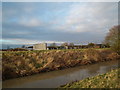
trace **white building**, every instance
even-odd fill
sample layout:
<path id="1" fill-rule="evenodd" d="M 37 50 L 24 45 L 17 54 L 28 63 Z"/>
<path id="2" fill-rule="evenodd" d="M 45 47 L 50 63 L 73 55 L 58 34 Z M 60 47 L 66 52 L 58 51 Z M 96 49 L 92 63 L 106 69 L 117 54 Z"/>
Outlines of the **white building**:
<path id="1" fill-rule="evenodd" d="M 33 50 L 47 50 L 47 43 L 42 43 L 38 44 L 34 44 L 33 46 Z"/>

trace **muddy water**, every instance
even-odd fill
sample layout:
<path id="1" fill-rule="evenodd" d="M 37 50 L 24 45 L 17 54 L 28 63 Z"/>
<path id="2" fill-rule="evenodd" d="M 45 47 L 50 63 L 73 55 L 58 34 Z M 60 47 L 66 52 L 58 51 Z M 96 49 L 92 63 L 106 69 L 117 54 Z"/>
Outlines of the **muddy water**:
<path id="1" fill-rule="evenodd" d="M 83 66 L 81 66 L 73 68 L 66 69 L 62 70 L 47 72 L 48 73 L 43 73 L 35 75 L 25 77 L 13 79 L 4 81 L 3 84 L 3 88 L 51 88 L 60 87 L 58 86 L 63 85 L 69 82 L 77 80 L 81 80 L 88 77 L 94 76 L 98 74 L 102 74 L 107 72 L 118 67 L 118 61 L 108 61 L 106 62 L 102 62 L 95 64 Z"/>

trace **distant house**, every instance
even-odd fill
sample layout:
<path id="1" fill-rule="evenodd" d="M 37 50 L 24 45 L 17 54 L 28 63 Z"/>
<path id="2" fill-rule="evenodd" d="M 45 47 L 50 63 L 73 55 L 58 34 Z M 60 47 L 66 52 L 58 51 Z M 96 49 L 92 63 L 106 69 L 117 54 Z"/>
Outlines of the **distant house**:
<path id="1" fill-rule="evenodd" d="M 63 46 L 49 46 L 48 45 L 47 50 L 58 49 L 67 49 Z"/>
<path id="2" fill-rule="evenodd" d="M 26 49 L 31 50 L 33 50 L 33 46 L 30 46 L 26 47 Z"/>
<path id="3" fill-rule="evenodd" d="M 38 43 L 40 44 L 35 44 L 32 46 L 28 46 L 27 49 L 30 50 L 48 50 L 61 49 L 78 49 L 91 48 L 87 45 L 72 45 L 58 46 L 47 46 L 47 43 Z M 93 48 L 109 48 L 107 45 L 103 44 L 95 44 Z"/>
<path id="4" fill-rule="evenodd" d="M 84 48 L 88 48 L 88 46 L 86 45 L 77 45 L 71 46 L 69 45 L 64 47 L 67 49 L 79 49 Z"/>
<path id="5" fill-rule="evenodd" d="M 49 49 L 47 50 L 58 49 L 79 49 L 84 48 L 88 48 L 88 46 L 86 45 L 72 45 L 74 46 L 68 45 L 64 45 L 66 46 L 50 46 L 46 47 Z"/>
<path id="6" fill-rule="evenodd" d="M 25 49 L 32 50 L 47 50 L 47 43 L 38 43 L 40 44 L 35 44 L 32 46 L 25 47 L 27 48 Z"/>
<path id="7" fill-rule="evenodd" d="M 109 48 L 111 47 L 105 44 L 95 44 L 94 48 Z"/>
<path id="8" fill-rule="evenodd" d="M 47 50 L 47 43 L 42 43 L 38 44 L 34 44 L 33 46 L 33 50 Z"/>

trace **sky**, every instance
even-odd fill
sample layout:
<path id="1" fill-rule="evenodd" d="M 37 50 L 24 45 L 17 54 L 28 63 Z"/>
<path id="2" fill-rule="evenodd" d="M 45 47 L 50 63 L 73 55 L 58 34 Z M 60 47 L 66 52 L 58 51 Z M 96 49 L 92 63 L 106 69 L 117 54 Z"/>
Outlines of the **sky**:
<path id="1" fill-rule="evenodd" d="M 43 43 L 43 42 L 47 43 L 51 43 L 56 42 L 54 43 L 72 42 L 76 44 L 87 44 L 91 42 L 96 43 L 101 43 L 104 39 L 110 28 L 111 28 L 116 25 L 118 25 L 118 3 L 116 2 L 2 2 L 2 38 L 0 41 L 4 44 L 30 44 Z"/>

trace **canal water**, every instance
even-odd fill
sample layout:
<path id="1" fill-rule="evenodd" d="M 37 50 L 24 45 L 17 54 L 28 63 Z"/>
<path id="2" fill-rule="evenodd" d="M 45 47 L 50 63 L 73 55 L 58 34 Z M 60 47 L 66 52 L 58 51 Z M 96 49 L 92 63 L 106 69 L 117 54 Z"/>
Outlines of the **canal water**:
<path id="1" fill-rule="evenodd" d="M 54 71 L 43 73 L 38 74 L 30 76 L 23 77 L 19 78 L 12 79 L 4 81 L 3 82 L 2 84 L 3 88 L 55 88 L 65 84 L 73 81 L 85 79 L 85 78 L 94 76 L 96 75 L 105 73 L 113 69 L 118 68 L 118 61 L 108 61 L 106 62 L 102 62 L 95 64 L 82 66 L 71 68 L 66 69 L 62 70 Z"/>

